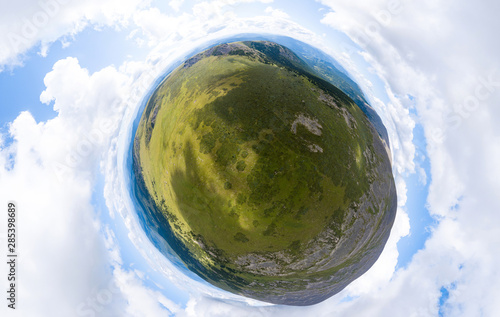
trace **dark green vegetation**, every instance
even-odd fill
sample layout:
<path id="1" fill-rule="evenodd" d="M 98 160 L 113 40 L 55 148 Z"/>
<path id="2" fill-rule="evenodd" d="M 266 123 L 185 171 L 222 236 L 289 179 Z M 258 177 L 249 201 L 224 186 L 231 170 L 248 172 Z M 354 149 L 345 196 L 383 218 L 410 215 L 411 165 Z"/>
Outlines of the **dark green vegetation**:
<path id="1" fill-rule="evenodd" d="M 365 114 L 378 133 L 389 152 L 389 140 L 387 131 L 382 121 L 374 109 L 369 105 L 360 88 L 347 74 L 345 70 L 336 60 L 317 49 L 288 37 L 277 36 L 276 38 L 281 43 L 289 48 L 296 53 L 320 77 L 326 80 L 333 85 L 340 89 L 355 102 Z"/>
<path id="2" fill-rule="evenodd" d="M 134 146 L 134 164 L 140 201 L 156 211 L 155 217 L 163 218 L 165 238 L 189 268 L 208 281 L 224 289 L 264 301 L 294 305 L 306 305 L 316 303 L 336 293 L 367 270 L 381 253 L 395 216 L 396 196 L 389 160 L 382 141 L 363 112 L 347 95 L 324 79 L 312 68 L 287 48 L 271 42 L 239 42 L 216 46 L 189 59 L 161 83 L 148 102 L 137 131 Z"/>

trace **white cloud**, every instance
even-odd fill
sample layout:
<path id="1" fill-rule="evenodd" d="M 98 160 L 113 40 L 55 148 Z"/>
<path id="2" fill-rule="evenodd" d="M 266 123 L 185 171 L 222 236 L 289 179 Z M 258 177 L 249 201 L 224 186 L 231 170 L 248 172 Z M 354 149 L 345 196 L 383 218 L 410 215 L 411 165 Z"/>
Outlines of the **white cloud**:
<path id="1" fill-rule="evenodd" d="M 133 17 L 134 23 L 145 37 L 144 39 L 136 32 L 134 33 L 137 43 L 147 42 L 150 47 L 171 45 L 174 43 L 185 42 L 191 44 L 195 41 L 203 39 L 216 33 L 220 33 L 221 29 L 231 30 L 234 34 L 238 28 L 241 28 L 241 22 L 245 23 L 237 15 L 233 10 L 238 4 L 247 3 L 270 3 L 273 1 L 267 0 L 216 0 L 212 1 L 205 1 L 196 3 L 188 10 L 173 15 L 162 12 L 157 8 L 150 8 L 136 12 Z M 279 9 L 275 12 L 279 15 Z"/>
<path id="2" fill-rule="evenodd" d="M 93 293 L 95 288 L 110 281 L 112 277 L 107 265 L 108 257 L 100 232 L 101 228 L 91 201 L 96 170 L 102 148 L 108 147 L 109 132 L 93 143 L 88 140 L 97 120 L 112 117 L 108 111 L 106 101 L 119 97 L 122 79 L 115 70 L 109 68 L 91 75 L 79 67 L 77 60 L 70 58 L 55 63 L 54 70 L 46 76 L 47 89 L 43 94 L 42 100 L 55 99 L 55 106 L 60 116 L 43 123 L 37 123 L 29 112 L 22 112 L 11 125 L 9 132 L 14 142 L 0 150 L 1 162 L 6 162 L 10 154 L 14 155 L 15 161 L 13 167 L 0 166 L 0 189 L 2 193 L 2 204 L 6 205 L 6 199 L 18 201 L 19 247 L 18 270 L 19 274 L 18 291 L 18 313 L 27 316 L 75 316 L 78 305 Z M 1 231 L 6 227 L 6 217 L 1 217 Z M 57 297 L 57 306 L 52 304 Z M 70 88 L 79 87 L 79 91 Z M 57 173 L 62 169 L 64 174 Z M 2 305 L 2 311 L 7 305 Z"/>
<path id="3" fill-rule="evenodd" d="M 184 2 L 184 0 L 173 0 L 169 2 L 169 6 L 173 8 L 171 9 L 175 9 L 173 10 L 177 12 L 179 11 L 181 6 Z"/>
<path id="4" fill-rule="evenodd" d="M 270 14 L 272 17 L 277 18 L 285 19 L 289 19 L 290 17 L 287 13 L 282 10 L 278 9 L 274 9 L 270 6 L 265 9 L 265 13 Z"/>
<path id="5" fill-rule="evenodd" d="M 150 0 L 102 0 L 78 1 L 72 0 L 23 0 L 3 3 L 0 15 L 0 70 L 7 66 L 20 65 L 22 61 L 22 55 L 33 47 L 40 45 L 40 54 L 46 56 L 50 44 L 65 36 L 73 36 L 89 25 L 100 26 L 110 26 L 119 27 L 125 25 L 132 14 Z"/>
<path id="6" fill-rule="evenodd" d="M 171 301 L 158 291 L 154 291 L 144 286 L 142 282 L 142 278 L 133 272 L 126 272 L 120 269 L 117 269 L 113 272 L 123 296 L 127 299 L 126 312 L 128 316 L 168 316 L 171 314 L 176 313 L 180 310 L 179 306 Z"/>

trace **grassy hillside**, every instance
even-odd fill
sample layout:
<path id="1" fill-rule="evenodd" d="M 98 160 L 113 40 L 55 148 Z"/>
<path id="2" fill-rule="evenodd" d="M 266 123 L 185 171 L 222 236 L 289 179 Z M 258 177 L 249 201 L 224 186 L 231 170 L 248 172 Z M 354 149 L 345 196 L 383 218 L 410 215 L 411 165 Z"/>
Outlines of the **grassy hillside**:
<path id="1" fill-rule="evenodd" d="M 175 238 L 185 246 L 191 258 L 185 262 L 200 275 L 226 289 L 264 290 L 279 276 L 294 283 L 291 287 L 297 290 L 306 288 L 307 282 L 302 279 L 325 277 L 359 260 L 360 254 L 353 258 L 339 257 L 330 263 L 331 253 L 345 236 L 357 236 L 358 241 L 370 233 L 370 228 L 357 229 L 357 219 L 367 224 L 379 222 L 389 204 L 379 197 L 370 197 L 369 212 L 364 213 L 356 207 L 364 204 L 375 180 L 381 176 L 377 170 L 383 159 L 373 146 L 374 135 L 366 116 L 352 100 L 334 86 L 310 73 L 307 64 L 286 48 L 258 41 L 220 45 L 193 57 L 177 69 L 162 83 L 149 100 L 137 130 L 134 149 L 138 172 L 153 203 L 164 218 Z M 208 271 L 224 272 L 229 281 L 217 280 Z M 355 249 L 354 239 L 343 246 Z M 325 262 L 326 268 L 321 270 L 317 264 Z"/>

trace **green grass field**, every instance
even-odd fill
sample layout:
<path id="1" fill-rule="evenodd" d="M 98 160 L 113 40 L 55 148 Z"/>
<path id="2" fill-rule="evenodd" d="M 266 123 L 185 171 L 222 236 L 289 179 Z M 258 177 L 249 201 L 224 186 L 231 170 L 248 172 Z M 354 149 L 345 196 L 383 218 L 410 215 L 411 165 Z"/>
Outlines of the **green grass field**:
<path id="1" fill-rule="evenodd" d="M 186 246 L 190 254 L 205 269 L 196 268 L 198 273 L 219 285 L 234 290 L 255 281 L 250 289 L 264 291 L 277 275 L 287 276 L 297 290 L 308 284 L 302 279 L 326 277 L 359 260 L 361 255 L 348 259 L 339 259 L 338 263 L 321 272 L 307 270 L 316 263 L 308 263 L 307 257 L 314 253 L 316 262 L 326 259 L 346 232 L 361 239 L 367 229 L 350 230 L 358 219 L 366 223 L 381 218 L 378 206 L 388 206 L 388 201 L 366 196 L 379 176 L 376 171 L 383 158 L 374 148 L 374 131 L 363 112 L 345 94 L 313 74 L 291 53 L 277 46 L 268 46 L 256 42 L 234 43 L 232 51 L 223 46 L 216 47 L 210 54 L 194 57 L 171 73 L 160 85 L 149 100 L 136 133 L 134 151 L 140 167 L 140 173 L 151 199 L 162 214 L 176 238 Z M 248 269 L 252 257 L 260 258 L 259 263 L 272 262 L 282 269 Z M 366 214 L 354 214 L 362 198 L 371 202 Z M 225 280 L 215 281 L 206 271 L 226 272 Z"/>

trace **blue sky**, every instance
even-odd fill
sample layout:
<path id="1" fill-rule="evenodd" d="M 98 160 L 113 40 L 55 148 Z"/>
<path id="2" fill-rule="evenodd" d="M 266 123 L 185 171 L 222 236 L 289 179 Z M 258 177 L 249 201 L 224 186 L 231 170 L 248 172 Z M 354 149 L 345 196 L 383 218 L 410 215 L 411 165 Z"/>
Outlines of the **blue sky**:
<path id="1" fill-rule="evenodd" d="M 3 106 L 0 110 L 0 117 L 3 124 L 13 121 L 21 111 L 29 110 L 37 121 L 46 121 L 56 115 L 51 106 L 40 103 L 40 94 L 45 88 L 43 81 L 44 77 L 52 68 L 55 62 L 69 56 L 76 57 L 84 67 L 93 73 L 109 65 L 120 65 L 126 60 L 132 58 L 144 58 L 146 54 L 145 50 L 139 48 L 130 40 L 126 40 L 127 30 L 119 31 L 106 27 L 101 30 L 89 28 L 78 34 L 73 39 L 69 39 L 70 45 L 64 48 L 61 42 L 54 43 L 50 48 L 49 54 L 45 57 L 39 56 L 40 46 L 35 46 L 26 53 L 23 66 L 16 66 L 0 73 L 0 92 L 4 98 L 2 102 Z"/>
<path id="2" fill-rule="evenodd" d="M 9 4 L 0 15 L 0 131 L 3 143 L 0 149 L 0 188 L 5 200 L 16 199 L 24 210 L 21 218 L 24 261 L 19 312 L 1 310 L 2 315 L 45 316 L 107 316 L 176 315 L 181 316 L 288 315 L 318 314 L 388 316 L 414 315 L 423 316 L 493 316 L 498 310 L 495 298 L 500 297 L 497 248 L 500 238 L 497 232 L 499 202 L 492 196 L 500 190 L 497 162 L 500 157 L 500 132 L 498 128 L 500 73 L 495 67 L 500 48 L 491 38 L 500 25 L 493 13 L 500 9 L 495 1 L 482 1 L 474 6 L 466 1 L 407 2 L 322 0 L 293 2 L 281 0 L 142 1 L 92 0 L 85 3 L 25 0 Z M 209 42 L 240 33 L 266 33 L 290 36 L 319 48 L 336 58 L 360 85 L 386 125 L 391 140 L 394 172 L 398 191 L 398 216 L 385 250 L 373 268 L 339 294 L 318 305 L 306 308 L 269 307 L 216 289 L 198 279 L 192 279 L 161 256 L 140 229 L 128 196 L 123 160 L 138 107 L 152 84 L 173 62 Z M 25 36 L 22 31 L 27 21 L 38 25 L 34 36 Z M 48 293 L 62 300 L 58 312 L 50 308 Z M 22 45 L 12 45 L 12 34 L 22 36 Z M 52 14 L 44 9 L 47 4 L 56 5 Z M 0 234 L 4 234 L 5 220 L 0 219 Z M 111 100 L 119 100 L 119 107 L 110 107 Z M 102 299 L 109 293 L 113 295 L 109 301 Z M 38 263 L 36 269 L 26 263 Z M 94 299 L 97 306 L 88 305 Z"/>

